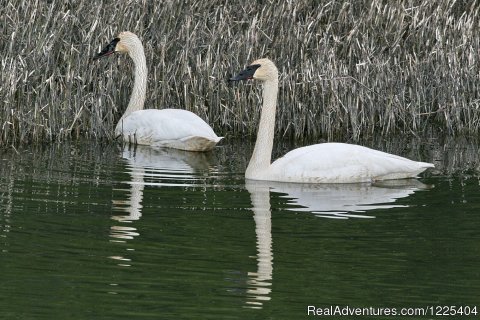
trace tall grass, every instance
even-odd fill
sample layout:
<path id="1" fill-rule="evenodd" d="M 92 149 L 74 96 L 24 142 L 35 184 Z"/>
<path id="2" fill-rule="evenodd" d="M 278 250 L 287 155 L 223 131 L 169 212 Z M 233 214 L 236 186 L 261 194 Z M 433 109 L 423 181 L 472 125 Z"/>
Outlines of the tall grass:
<path id="1" fill-rule="evenodd" d="M 59 140 L 80 135 L 99 139 L 110 138 L 115 124 L 126 107 L 132 84 L 132 64 L 127 56 L 115 56 L 92 63 L 90 58 L 120 31 L 129 30 L 137 33 L 144 43 L 149 72 L 146 108 L 176 107 L 191 110 L 210 123 L 219 135 L 246 135 L 256 133 L 261 87 L 249 85 L 229 85 L 225 80 L 255 58 L 268 57 L 275 61 L 281 74 L 279 104 L 277 115 L 277 134 L 297 138 L 332 138 L 342 136 L 354 139 L 367 135 L 385 135 L 398 132 L 417 133 L 432 127 L 450 134 L 477 134 L 480 128 L 479 58 L 480 48 L 480 5 L 477 1 L 425 0 L 269 1 L 250 2 L 209 0 L 163 1 L 105 0 L 99 4 L 83 0 L 53 0 L 49 1 L 5 0 L 0 9 L 0 102 L 0 145 Z"/>

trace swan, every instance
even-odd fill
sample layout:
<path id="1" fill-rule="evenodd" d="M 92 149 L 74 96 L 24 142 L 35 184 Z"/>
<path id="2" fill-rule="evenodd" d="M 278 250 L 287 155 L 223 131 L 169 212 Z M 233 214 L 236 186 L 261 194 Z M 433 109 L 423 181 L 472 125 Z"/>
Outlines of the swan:
<path id="1" fill-rule="evenodd" d="M 128 106 L 115 128 L 115 136 L 121 136 L 126 140 L 137 144 L 171 148 L 191 151 L 207 151 L 213 149 L 222 138 L 217 136 L 209 125 L 198 116 L 189 111 L 180 109 L 144 109 L 147 80 L 147 73 L 146 60 L 142 43 L 134 33 L 126 31 L 121 33 L 115 38 L 100 52 L 94 56 L 94 60 L 107 56 L 117 52 L 128 53 L 135 65 L 133 89 Z"/>
<path id="2" fill-rule="evenodd" d="M 275 113 L 278 88 L 278 71 L 275 65 L 271 60 L 264 58 L 255 61 L 236 76 L 231 78 L 230 81 L 237 81 L 251 79 L 263 81 L 263 104 L 255 147 L 245 173 L 247 179 L 285 182 L 306 183 L 348 183 L 371 182 L 394 179 L 413 178 L 428 168 L 435 166 L 431 163 L 417 162 L 398 156 L 356 145 L 341 143 L 323 143 L 299 148 L 291 151 L 271 164 L 271 156 L 274 138 Z"/>

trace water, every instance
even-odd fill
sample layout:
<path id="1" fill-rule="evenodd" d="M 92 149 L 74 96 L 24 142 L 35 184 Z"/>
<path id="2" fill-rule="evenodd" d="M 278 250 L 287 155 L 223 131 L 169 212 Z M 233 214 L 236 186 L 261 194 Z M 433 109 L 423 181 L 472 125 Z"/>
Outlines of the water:
<path id="1" fill-rule="evenodd" d="M 239 142 L 227 142 L 210 154 L 128 147 L 82 142 L 0 151 L 0 319 L 292 319 L 317 318 L 306 314 L 308 306 L 325 309 L 330 306 L 375 307 L 476 306 L 480 313 L 480 188 L 478 143 L 462 140 L 426 140 L 369 142 L 371 146 L 420 160 L 435 161 L 437 168 L 419 180 L 357 185 L 312 185 L 246 182 L 242 175 L 253 146 Z M 276 157 L 294 146 L 286 143 L 275 150 Z"/>

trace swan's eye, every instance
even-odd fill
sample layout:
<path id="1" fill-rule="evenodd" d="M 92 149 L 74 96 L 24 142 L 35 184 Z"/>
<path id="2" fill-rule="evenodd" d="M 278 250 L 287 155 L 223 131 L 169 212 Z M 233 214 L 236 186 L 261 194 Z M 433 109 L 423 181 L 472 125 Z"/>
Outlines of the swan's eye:
<path id="1" fill-rule="evenodd" d="M 248 79 L 253 79 L 253 76 L 258 68 L 262 65 L 259 64 L 254 64 L 256 65 L 251 65 L 247 66 L 247 68 L 240 74 L 246 77 Z"/>

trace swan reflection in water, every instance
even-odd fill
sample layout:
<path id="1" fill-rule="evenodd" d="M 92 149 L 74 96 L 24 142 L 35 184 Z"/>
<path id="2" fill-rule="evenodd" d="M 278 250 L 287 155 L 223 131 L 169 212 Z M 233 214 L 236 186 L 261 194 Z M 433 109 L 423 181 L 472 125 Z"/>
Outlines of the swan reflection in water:
<path id="1" fill-rule="evenodd" d="M 415 179 L 391 180 L 373 184 L 309 184 L 287 183 L 250 180 L 246 179 L 246 189 L 250 194 L 254 215 L 257 244 L 257 272 L 248 272 L 247 307 L 252 308 L 262 308 L 264 302 L 271 299 L 270 295 L 272 283 L 273 265 L 271 222 L 270 192 L 279 193 L 281 198 L 285 198 L 290 206 L 287 210 L 309 212 L 321 217 L 341 219 L 356 218 L 374 218 L 373 214 L 368 216 L 365 212 L 376 209 L 386 209 L 405 206 L 394 203 L 397 199 L 404 198 L 419 190 L 429 187 Z"/>
<path id="2" fill-rule="evenodd" d="M 126 162 L 126 171 L 130 175 L 130 180 L 122 182 L 129 186 L 128 190 L 117 189 L 117 191 L 127 192 L 129 195 L 123 200 L 113 200 L 113 210 L 120 213 L 112 216 L 112 220 L 118 221 L 119 224 L 111 226 L 110 235 L 112 242 L 120 242 L 124 243 L 134 238 L 139 235 L 138 229 L 133 226 L 133 223 L 141 218 L 144 187 L 147 185 L 154 186 L 191 186 L 197 184 L 201 176 L 193 174 L 197 171 L 204 171 L 210 168 L 209 153 L 190 152 L 173 149 L 159 148 L 137 145 L 135 146 L 126 144 L 122 151 L 122 157 Z M 120 256 L 111 256 L 112 259 L 119 260 L 122 266 L 129 266 L 130 259 Z"/>
<path id="3" fill-rule="evenodd" d="M 304 184 L 269 182 L 254 182 L 260 187 L 268 188 L 273 192 L 283 194 L 279 196 L 287 199 L 287 203 L 293 207 L 287 210 L 296 211 L 310 212 L 320 217 L 340 219 L 357 218 L 373 218 L 376 216 L 364 214 L 368 211 L 376 209 L 387 209 L 405 207 L 405 205 L 395 203 L 397 199 L 406 198 L 416 191 L 430 187 L 415 179 L 403 179 L 401 180 L 388 180 L 371 183 L 331 184 Z"/>
<path id="4" fill-rule="evenodd" d="M 395 203 L 397 199 L 404 198 L 427 186 L 416 180 L 395 180 L 372 184 L 310 184 L 288 183 L 246 180 L 245 186 L 250 195 L 254 216 L 257 245 L 257 271 L 248 273 L 246 308 L 262 308 L 264 303 L 271 299 L 273 275 L 273 262 L 270 197 L 272 193 L 287 200 L 288 210 L 310 212 L 318 216 L 338 219 L 359 218 L 374 218 L 366 212 L 375 209 L 386 209 L 403 206 Z M 145 146 L 125 147 L 121 153 L 126 162 L 126 168 L 131 180 L 123 182 L 129 186 L 127 199 L 114 201 L 114 210 L 121 213 L 111 217 L 118 223 L 110 228 L 112 241 L 125 243 L 139 235 L 133 223 L 141 218 L 144 186 L 196 186 L 203 184 L 207 175 L 202 175 L 201 172 L 212 172 L 212 166 L 209 159 L 209 154 L 188 152 L 172 149 L 156 149 Z M 131 260 L 121 255 L 109 257 L 119 261 L 119 265 L 128 266 Z"/>

